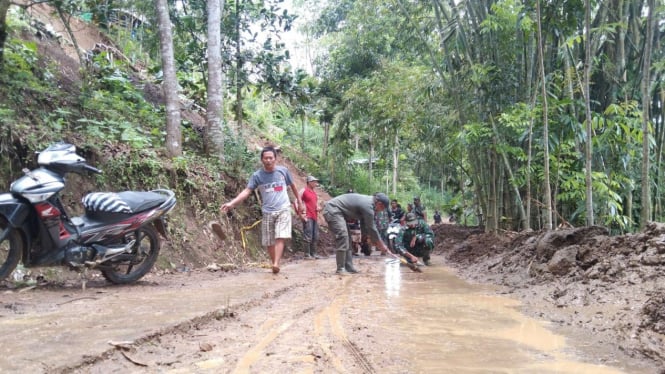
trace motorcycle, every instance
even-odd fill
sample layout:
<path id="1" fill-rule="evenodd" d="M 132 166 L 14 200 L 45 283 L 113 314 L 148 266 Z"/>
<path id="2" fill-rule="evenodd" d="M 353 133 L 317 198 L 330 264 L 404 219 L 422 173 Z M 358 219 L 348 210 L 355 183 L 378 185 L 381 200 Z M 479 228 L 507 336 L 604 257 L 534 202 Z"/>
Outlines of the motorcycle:
<path id="1" fill-rule="evenodd" d="M 387 245 L 390 251 L 395 254 L 399 253 L 398 249 L 396 245 L 396 241 L 403 228 L 399 220 L 394 220 L 390 222 L 386 231 L 386 235 L 388 239 Z"/>
<path id="2" fill-rule="evenodd" d="M 60 193 L 65 187 L 65 174 L 72 173 L 83 175 L 88 173 L 101 174 L 101 170 L 89 165 L 84 158 L 76 154 L 76 146 L 64 143 L 56 143 L 38 154 L 39 167 L 33 170 L 23 169 L 24 175 L 12 183 L 9 192 L 0 194 L 0 281 L 11 274 L 21 261 L 26 268 L 49 266 L 66 266 L 76 271 L 88 268 L 100 270 L 105 279 L 116 284 L 127 284 L 137 281 L 150 271 L 158 258 L 161 244 L 159 234 L 167 239 L 165 215 L 173 209 L 176 203 L 175 193 L 167 189 L 156 189 L 151 191 L 95 192 L 85 195 L 82 201 L 86 214 L 76 217 L 70 217 L 61 201 Z"/>
<path id="3" fill-rule="evenodd" d="M 400 259 L 403 264 L 404 264 L 412 270 L 416 272 L 423 272 L 418 266 L 418 260 L 409 252 L 400 248 L 400 247 L 397 243 L 397 241 L 404 228 L 401 224 L 400 220 L 393 220 L 389 225 L 386 231 L 386 235 L 388 239 L 387 245 L 393 257 Z"/>
<path id="4" fill-rule="evenodd" d="M 368 242 L 366 237 L 362 233 L 359 222 L 355 220 L 347 221 L 347 226 L 349 230 L 350 237 L 351 243 L 350 243 L 353 256 L 358 256 L 361 252 L 366 256 L 371 256 L 372 249 Z"/>

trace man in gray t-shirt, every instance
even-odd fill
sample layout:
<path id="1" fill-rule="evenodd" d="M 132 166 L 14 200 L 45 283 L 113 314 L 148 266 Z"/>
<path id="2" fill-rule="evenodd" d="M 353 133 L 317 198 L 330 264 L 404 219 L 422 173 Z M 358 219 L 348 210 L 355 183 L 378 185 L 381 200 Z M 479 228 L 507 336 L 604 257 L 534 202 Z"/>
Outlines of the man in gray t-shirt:
<path id="1" fill-rule="evenodd" d="M 228 211 L 251 195 L 252 191 L 258 190 L 261 196 L 262 204 L 262 245 L 267 247 L 272 263 L 272 273 L 277 274 L 280 270 L 280 262 L 284 248 L 285 240 L 291 238 L 291 221 L 290 200 L 288 194 L 289 186 L 297 200 L 297 207 L 303 207 L 300 196 L 289 172 L 285 167 L 276 165 L 277 151 L 272 147 L 268 146 L 263 148 L 261 152 L 261 161 L 264 167 L 256 171 L 250 178 L 246 188 L 242 191 L 231 201 L 222 205 L 220 209 L 223 213 Z"/>

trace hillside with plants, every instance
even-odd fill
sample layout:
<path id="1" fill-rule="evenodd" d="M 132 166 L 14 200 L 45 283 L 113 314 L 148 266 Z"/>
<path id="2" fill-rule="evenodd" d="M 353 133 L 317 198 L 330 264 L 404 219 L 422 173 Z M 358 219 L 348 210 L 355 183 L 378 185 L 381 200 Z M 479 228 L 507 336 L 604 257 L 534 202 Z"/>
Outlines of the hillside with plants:
<path id="1" fill-rule="evenodd" d="M 0 119 L 3 158 L 0 162 L 0 182 L 6 186 L 34 161 L 33 154 L 57 139 L 73 142 L 106 173 L 90 182 L 96 189 L 122 190 L 169 186 L 192 208 L 180 212 L 199 227 L 217 216 L 216 205 L 239 190 L 256 164 L 256 146 L 269 143 L 281 146 L 284 156 L 301 170 L 318 176 L 332 196 L 351 188 L 363 193 L 385 191 L 403 203 L 420 194 L 431 212 L 436 209 L 455 216 L 464 224 L 482 226 L 491 232 L 602 224 L 615 233 L 633 232 L 662 217 L 663 52 L 658 46 L 663 31 L 661 1 L 625 5 L 631 12 L 616 4 L 518 4 L 509 0 L 461 4 L 456 8 L 435 0 L 430 4 L 390 3 L 348 0 L 337 2 L 296 1 L 288 8 L 280 1 L 230 2 L 219 14 L 200 0 L 179 5 L 141 1 L 104 3 L 92 1 L 41 2 L 1 0 Z M 173 228 L 182 244 L 189 240 L 184 226 Z M 300 42 L 287 45 L 286 36 L 297 28 Z M 71 195 L 72 208 L 80 197 Z M 172 27 L 164 28 L 164 15 Z"/>
<path id="2" fill-rule="evenodd" d="M 11 182 L 23 174 L 22 168 L 36 168 L 36 154 L 52 143 L 63 141 L 77 146 L 79 154 L 104 172 L 100 175 L 84 177 L 70 174 L 63 198 L 67 208 L 74 214 L 82 214 L 81 197 L 91 191 L 147 190 L 157 188 L 169 188 L 175 191 L 179 202 L 169 222 L 169 239 L 159 264 L 163 270 L 183 265 L 199 267 L 212 263 L 232 263 L 239 264 L 261 260 L 266 254 L 252 249 L 259 246 L 248 245 L 246 251 L 237 243 L 228 243 L 224 251 L 218 251 L 219 244 L 206 225 L 217 218 L 220 203 L 244 187 L 247 175 L 258 166 L 257 147 L 268 143 L 281 145 L 284 155 L 301 166 L 313 169 L 314 161 L 288 142 L 288 126 L 283 129 L 274 125 L 288 123 L 289 111 L 280 101 L 264 100 L 266 93 L 252 87 L 245 104 L 248 109 L 247 122 L 256 124 L 242 133 L 229 129 L 223 161 L 213 155 L 205 144 L 206 124 L 205 114 L 196 100 L 182 94 L 182 155 L 170 158 L 165 148 L 165 110 L 158 61 L 151 60 L 148 53 L 141 54 L 144 60 L 131 56 L 146 46 L 139 46 L 123 28 L 105 28 L 78 17 L 68 17 L 65 24 L 54 7 L 42 3 L 10 8 L 7 19 L 8 31 L 0 80 L 0 131 L 1 135 L 0 184 L 6 192 Z M 257 219 L 256 200 L 235 212 L 234 225 L 249 225 Z M 87 51 L 83 61 L 79 61 L 74 46 Z M 247 234 L 250 244 L 255 243 L 255 230 Z M 195 96 L 190 90 L 184 90 L 187 94 Z"/>
<path id="3" fill-rule="evenodd" d="M 52 131 L 90 129 L 94 136 L 133 143 L 137 150 L 156 149 L 174 166 L 197 157 L 232 175 L 251 170 L 247 135 L 260 134 L 279 146 L 304 170 L 319 175 L 332 195 L 350 188 L 366 193 L 384 191 L 404 202 L 420 194 L 430 207 L 458 216 L 463 223 L 484 226 L 487 231 L 549 229 L 561 226 L 606 225 L 614 234 L 640 231 L 648 222 L 663 220 L 663 97 L 662 0 L 611 3 L 577 2 L 554 3 L 502 1 L 449 3 L 438 1 L 421 3 L 347 0 L 335 2 L 295 1 L 230 2 L 222 9 L 204 2 L 84 1 L 46 2 L 60 27 L 28 19 L 45 3 L 1 1 L 3 60 L 5 85 L 25 93 L 14 79 L 28 85 L 14 69 L 39 69 L 30 44 L 22 42 L 21 32 L 55 39 L 83 68 L 68 67 L 68 76 L 78 76 L 76 111 L 50 111 L 40 118 Z M 155 117 L 149 118 L 127 85 L 140 82 L 151 94 Z M 104 38 L 86 46 L 81 24 L 99 27 Z M 27 116 L 3 107 L 3 122 L 20 124 Z M 6 99 L 23 104 L 20 94 Z M 50 99 L 51 108 L 64 107 Z M 125 102 L 133 107 L 120 109 Z"/>

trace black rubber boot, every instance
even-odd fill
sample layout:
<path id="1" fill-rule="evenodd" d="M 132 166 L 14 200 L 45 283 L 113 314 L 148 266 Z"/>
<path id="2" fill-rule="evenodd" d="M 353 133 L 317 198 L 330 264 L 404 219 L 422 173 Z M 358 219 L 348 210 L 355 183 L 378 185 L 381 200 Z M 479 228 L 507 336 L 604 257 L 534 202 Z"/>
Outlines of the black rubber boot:
<path id="1" fill-rule="evenodd" d="M 347 272 L 345 269 L 345 264 L 347 255 L 347 251 L 336 251 L 336 260 L 337 268 L 336 273 L 339 274 L 347 274 Z"/>
<path id="2" fill-rule="evenodd" d="M 345 270 L 349 273 L 354 274 L 359 272 L 353 267 L 352 259 L 353 261 L 353 255 L 351 250 L 349 250 L 346 254 L 345 265 Z"/>

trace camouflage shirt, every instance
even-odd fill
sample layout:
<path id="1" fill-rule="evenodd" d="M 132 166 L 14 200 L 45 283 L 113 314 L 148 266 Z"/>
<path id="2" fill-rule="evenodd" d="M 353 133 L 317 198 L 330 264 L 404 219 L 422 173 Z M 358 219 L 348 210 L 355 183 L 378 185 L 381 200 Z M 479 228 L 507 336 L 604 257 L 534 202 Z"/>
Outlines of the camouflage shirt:
<path id="1" fill-rule="evenodd" d="M 421 236 L 424 241 L 433 241 L 435 235 L 428 224 L 422 219 L 418 219 L 418 224 L 412 228 L 405 226 L 403 230 L 401 230 L 396 241 L 396 242 L 402 249 L 409 250 L 411 241 L 414 236 Z"/>

